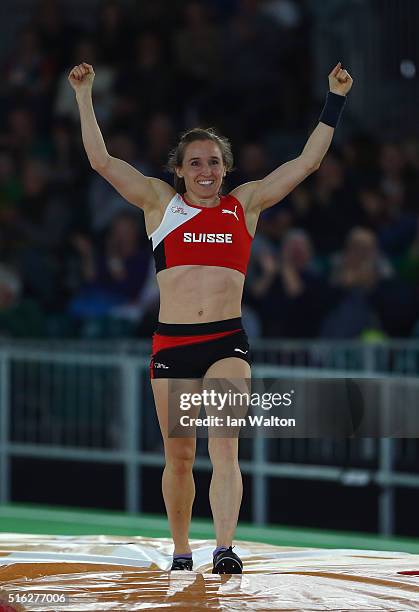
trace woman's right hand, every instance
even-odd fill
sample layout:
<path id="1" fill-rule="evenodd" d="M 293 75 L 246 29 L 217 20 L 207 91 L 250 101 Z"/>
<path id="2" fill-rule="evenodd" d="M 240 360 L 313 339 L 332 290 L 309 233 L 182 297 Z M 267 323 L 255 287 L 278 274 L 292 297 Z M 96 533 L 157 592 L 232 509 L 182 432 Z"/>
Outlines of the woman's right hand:
<path id="1" fill-rule="evenodd" d="M 68 81 L 76 93 L 86 90 L 91 90 L 92 88 L 95 75 L 93 68 L 90 64 L 83 62 L 71 70 L 68 77 Z"/>

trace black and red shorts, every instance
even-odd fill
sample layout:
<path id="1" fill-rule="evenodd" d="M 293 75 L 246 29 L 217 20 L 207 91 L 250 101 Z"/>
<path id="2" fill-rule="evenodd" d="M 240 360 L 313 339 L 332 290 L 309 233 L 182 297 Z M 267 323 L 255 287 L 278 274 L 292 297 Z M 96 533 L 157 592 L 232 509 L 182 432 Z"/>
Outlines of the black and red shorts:
<path id="1" fill-rule="evenodd" d="M 215 322 L 191 324 L 174 324 L 158 323 L 157 329 L 153 336 L 152 355 L 150 366 L 150 375 L 152 379 L 159 378 L 203 378 L 211 365 L 221 359 L 235 357 L 245 360 L 250 365 L 250 350 L 247 336 L 242 325 L 241 318 L 235 318 Z"/>

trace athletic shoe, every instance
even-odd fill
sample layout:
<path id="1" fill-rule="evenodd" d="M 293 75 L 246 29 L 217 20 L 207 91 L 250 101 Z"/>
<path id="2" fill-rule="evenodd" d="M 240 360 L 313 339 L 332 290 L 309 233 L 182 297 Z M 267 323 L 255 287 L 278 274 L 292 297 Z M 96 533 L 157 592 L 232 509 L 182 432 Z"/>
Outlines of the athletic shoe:
<path id="1" fill-rule="evenodd" d="M 170 571 L 192 571 L 193 567 L 193 560 L 189 558 L 185 558 L 179 557 L 175 559 L 173 559 L 173 561 L 172 566 Z"/>
<path id="2" fill-rule="evenodd" d="M 238 555 L 234 553 L 231 546 L 226 550 L 221 551 L 214 556 L 213 563 L 213 567 L 212 574 L 242 574 L 243 564 L 241 560 Z"/>

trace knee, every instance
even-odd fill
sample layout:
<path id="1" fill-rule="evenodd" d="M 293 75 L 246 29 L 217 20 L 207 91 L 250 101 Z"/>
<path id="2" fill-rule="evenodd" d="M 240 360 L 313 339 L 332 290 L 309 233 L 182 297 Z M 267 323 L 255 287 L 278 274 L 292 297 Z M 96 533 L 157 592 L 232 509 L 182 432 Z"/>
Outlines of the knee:
<path id="1" fill-rule="evenodd" d="M 227 470 L 238 463 L 238 438 L 209 438 L 208 443 L 208 450 L 212 465 L 220 469 Z"/>
<path id="2" fill-rule="evenodd" d="M 191 472 L 192 470 L 195 457 L 195 448 L 190 446 L 187 446 L 176 449 L 171 449 L 168 453 L 166 450 L 166 469 L 177 475 L 183 475 Z"/>

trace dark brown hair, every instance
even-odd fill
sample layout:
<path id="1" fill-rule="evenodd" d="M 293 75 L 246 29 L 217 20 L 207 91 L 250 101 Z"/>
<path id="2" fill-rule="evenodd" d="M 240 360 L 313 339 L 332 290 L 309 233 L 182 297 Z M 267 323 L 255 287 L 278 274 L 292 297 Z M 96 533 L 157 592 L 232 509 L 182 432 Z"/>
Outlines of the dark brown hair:
<path id="1" fill-rule="evenodd" d="M 219 147 L 222 157 L 226 172 L 231 172 L 233 169 L 233 157 L 231 145 L 228 139 L 220 135 L 212 128 L 194 128 L 183 133 L 176 147 L 170 152 L 167 166 L 168 170 L 174 174 L 174 187 L 177 193 L 184 194 L 186 190 L 184 179 L 177 176 L 176 171 L 176 167 L 181 167 L 183 163 L 186 147 L 191 143 L 197 141 L 212 141 Z"/>

